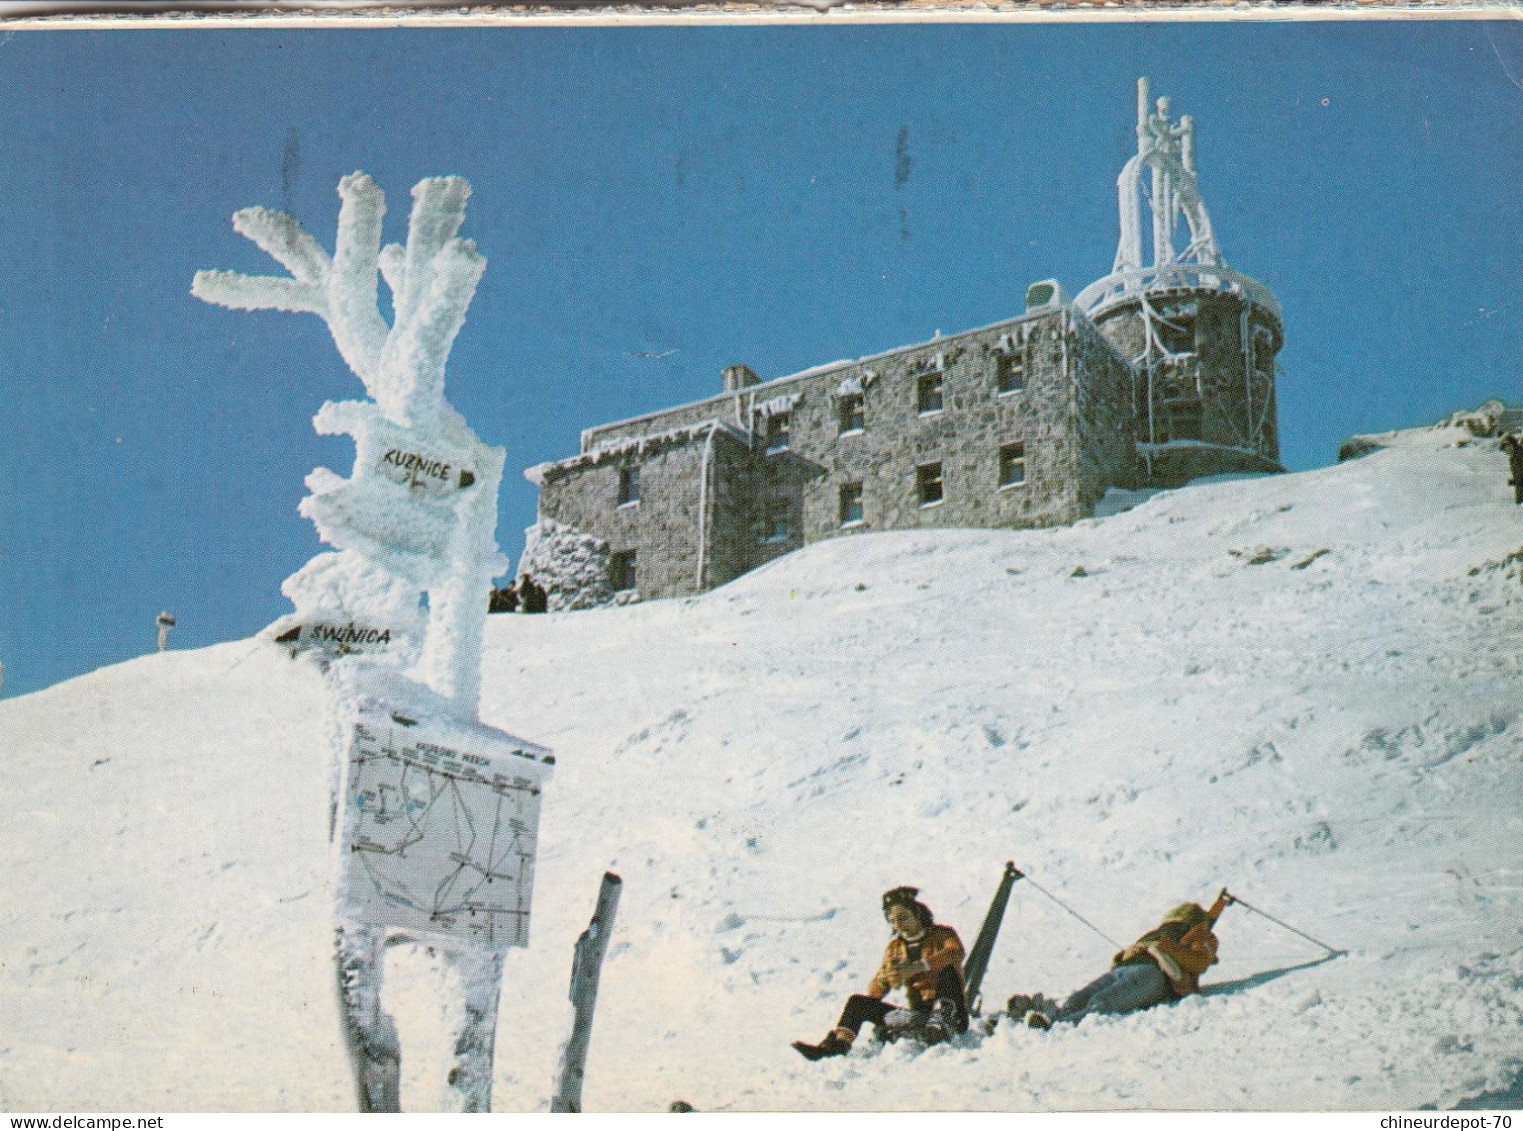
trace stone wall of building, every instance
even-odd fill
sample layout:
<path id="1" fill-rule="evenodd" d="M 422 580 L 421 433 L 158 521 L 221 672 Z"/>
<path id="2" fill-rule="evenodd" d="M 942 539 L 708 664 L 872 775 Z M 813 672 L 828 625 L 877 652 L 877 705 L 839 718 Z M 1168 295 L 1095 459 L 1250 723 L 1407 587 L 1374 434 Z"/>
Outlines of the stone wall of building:
<path id="1" fill-rule="evenodd" d="M 747 405 L 768 399 L 766 395 L 757 395 L 762 386 L 754 386 L 739 392 L 719 394 L 713 397 L 649 414 L 586 429 L 581 433 L 581 448 L 583 453 L 675 429 L 684 429 L 704 426 L 716 420 L 742 431 L 747 429 Z M 775 384 L 782 384 L 788 379 L 783 379 Z"/>
<path id="2" fill-rule="evenodd" d="M 1145 465 L 1143 483 L 1156 486 L 1176 486 L 1198 476 L 1233 471 L 1261 471 L 1278 469 L 1277 407 L 1275 401 L 1275 358 L 1283 339 L 1278 317 L 1237 293 L 1202 290 L 1182 290 L 1147 294 L 1154 326 L 1163 347 L 1180 357 L 1160 358 L 1154 342 L 1151 385 L 1143 364 L 1133 403 L 1136 435 Z M 1101 333 L 1128 359 L 1143 357 L 1149 347 L 1140 299 L 1116 305 L 1095 315 Z"/>
<path id="3" fill-rule="evenodd" d="M 1205 409 L 1205 435 L 1219 443 L 1253 450 L 1270 463 L 1278 465 L 1279 452 L 1274 399 L 1274 362 L 1282 341 L 1280 322 L 1272 315 L 1235 294 L 1210 294 L 1201 296 L 1196 326 L 1197 347 L 1201 361 L 1200 385 Z"/>
<path id="4" fill-rule="evenodd" d="M 792 448 L 812 464 L 816 474 L 802 479 L 804 540 L 809 543 L 842 532 L 841 489 L 853 483 L 862 487 L 862 524 L 845 530 L 945 527 L 1041 526 L 1071 521 L 1075 511 L 1074 473 L 1076 456 L 1071 426 L 1071 391 L 1064 377 L 1063 315 L 1056 312 L 942 340 L 875 359 L 858 378 L 863 386 L 863 429 L 841 436 L 837 408 L 841 397 L 807 398 L 794 412 Z M 1024 444 L 1024 482 L 1001 488 L 999 480 L 1001 447 Z M 1022 388 L 1002 394 L 998 388 L 998 359 L 1013 351 L 1023 358 Z M 934 503 L 922 500 L 918 469 L 939 465 L 942 498 Z M 921 410 L 922 383 L 940 381 L 941 409 Z"/>
<path id="5" fill-rule="evenodd" d="M 1107 489 L 1113 486 L 1131 488 L 1141 484 L 1141 470 L 1136 452 L 1137 429 L 1133 406 L 1138 375 L 1094 325 L 1085 318 L 1075 318 L 1071 342 L 1075 425 L 1077 432 L 1076 503 L 1081 516 L 1090 514 Z"/>
<path id="6" fill-rule="evenodd" d="M 708 537 L 703 572 L 703 589 L 720 585 L 754 568 L 775 554 L 765 553 L 761 500 L 765 494 L 765 465 L 749 445 L 727 431 L 717 434 L 711 458 L 706 504 L 709 515 Z"/>
<path id="7" fill-rule="evenodd" d="M 724 532 L 735 524 L 733 491 L 720 491 L 712 501 L 701 490 L 707 461 L 711 487 L 715 469 L 736 458 L 751 459 L 748 443 L 728 428 L 703 426 L 669 430 L 645 439 L 530 470 L 540 485 L 539 516 L 607 542 L 611 570 L 620 556 L 632 554 L 633 587 L 643 598 L 699 592 L 700 542 L 700 506 L 704 506 L 708 524 Z M 717 550 L 704 565 L 709 586 L 743 571 L 732 546 L 721 533 Z M 632 471 L 639 474 L 630 499 L 620 500 L 631 491 L 627 477 Z"/>
<path id="8" fill-rule="evenodd" d="M 607 541 L 611 560 L 634 550 L 638 591 L 643 598 L 687 594 L 720 584 L 784 553 L 822 539 L 859 531 L 951 527 L 1036 527 L 1069 523 L 1088 515 L 1105 488 L 1136 479 L 1130 418 L 1133 371 L 1092 324 L 1069 306 L 1057 306 L 1027 316 L 856 361 L 814 370 L 583 433 L 583 454 L 533 470 L 541 486 L 541 515 Z M 639 499 L 619 505 L 620 483 L 638 468 Z"/>

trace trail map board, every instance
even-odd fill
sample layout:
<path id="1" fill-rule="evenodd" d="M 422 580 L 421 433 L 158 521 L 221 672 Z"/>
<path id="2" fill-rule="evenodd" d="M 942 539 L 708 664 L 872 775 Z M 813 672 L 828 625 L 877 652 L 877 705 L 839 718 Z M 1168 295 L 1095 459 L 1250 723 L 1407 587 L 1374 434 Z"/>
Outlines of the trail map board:
<path id="1" fill-rule="evenodd" d="M 550 771 L 549 751 L 490 728 L 416 720 L 396 711 L 365 707 L 354 725 L 348 756 L 340 904 L 350 919 L 423 935 L 444 935 L 493 949 L 527 945 L 541 788 Z"/>

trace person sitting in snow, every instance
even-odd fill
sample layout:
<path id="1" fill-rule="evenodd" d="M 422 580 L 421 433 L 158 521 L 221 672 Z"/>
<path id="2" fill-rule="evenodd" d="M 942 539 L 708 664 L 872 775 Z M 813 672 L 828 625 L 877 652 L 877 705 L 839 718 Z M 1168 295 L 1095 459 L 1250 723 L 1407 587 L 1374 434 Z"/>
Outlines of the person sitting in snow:
<path id="1" fill-rule="evenodd" d="M 887 946 L 881 967 L 869 983 L 866 993 L 851 996 L 844 1008 L 837 1026 L 817 1045 L 794 1041 L 793 1047 L 810 1060 L 847 1054 L 864 1023 L 872 1022 L 879 1039 L 890 1040 L 909 1035 L 927 1044 L 935 1044 L 968 1029 L 968 1013 L 962 971 L 965 949 L 953 928 L 935 923 L 931 911 L 915 898 L 919 890 L 913 887 L 896 887 L 882 895 L 884 917 L 895 934 Z M 896 1008 L 883 1000 L 890 990 L 903 987 L 908 1007 Z"/>
<path id="2" fill-rule="evenodd" d="M 1088 1014 L 1124 1014 L 1183 997 L 1199 991 L 1199 976 L 1217 961 L 1218 940 L 1211 930 L 1223 910 L 1235 900 L 1224 888 L 1209 911 L 1194 903 L 1182 903 L 1169 912 L 1160 925 L 1114 956 L 1111 970 L 1072 994 L 1057 1008 L 1020 994 L 1011 998 L 1006 1008 L 1010 1016 L 1022 1017 L 1031 1028 L 1048 1029 L 1056 1021 L 1076 1021 Z"/>
<path id="3" fill-rule="evenodd" d="M 1511 476 L 1509 483 L 1515 490 L 1515 503 L 1523 505 L 1523 433 L 1511 433 L 1501 438 L 1500 449 L 1508 456 Z"/>

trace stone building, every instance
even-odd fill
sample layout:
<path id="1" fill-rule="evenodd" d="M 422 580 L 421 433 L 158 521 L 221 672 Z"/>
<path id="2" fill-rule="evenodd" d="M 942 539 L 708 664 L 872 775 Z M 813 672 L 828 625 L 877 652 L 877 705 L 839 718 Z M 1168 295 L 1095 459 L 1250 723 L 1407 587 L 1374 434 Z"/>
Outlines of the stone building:
<path id="1" fill-rule="evenodd" d="M 1282 336 L 1278 307 L 1268 289 L 1222 262 L 1195 187 L 1192 124 L 1171 124 L 1165 99 L 1151 113 L 1144 79 L 1138 91 L 1138 152 L 1119 177 L 1122 239 L 1113 271 L 1071 301 L 1052 280 L 1029 286 L 1024 313 L 995 324 L 763 382 L 743 364 L 723 370 L 721 390 L 708 399 L 585 430 L 580 454 L 526 471 L 539 488 L 539 516 L 520 567 L 549 585 L 552 608 L 699 593 L 813 541 L 861 531 L 954 527 L 1042 527 L 1086 518 L 1109 487 L 1172 486 L 1204 473 L 1279 470 L 1274 400 L 1274 361 Z M 1154 263 L 1141 265 L 1143 206 L 1153 213 Z M 1192 237 L 1182 252 L 1173 247 L 1172 232 L 1183 217 Z M 1140 177 L 1152 176 L 1144 199 Z"/>

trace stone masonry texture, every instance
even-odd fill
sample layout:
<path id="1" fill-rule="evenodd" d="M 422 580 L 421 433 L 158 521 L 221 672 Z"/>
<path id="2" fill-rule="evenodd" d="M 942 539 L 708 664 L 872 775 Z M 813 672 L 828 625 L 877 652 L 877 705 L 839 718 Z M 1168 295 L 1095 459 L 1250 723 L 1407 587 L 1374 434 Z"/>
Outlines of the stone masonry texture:
<path id="1" fill-rule="evenodd" d="M 735 390 L 696 403 L 585 431 L 580 455 L 530 470 L 540 489 L 540 516 L 607 542 L 611 557 L 634 551 L 635 590 L 642 599 L 692 594 L 722 583 L 793 549 L 827 538 L 864 531 L 949 527 L 1039 527 L 1071 523 L 1089 515 L 1106 488 L 1140 484 L 1134 405 L 1137 377 L 1124 355 L 1082 313 L 1064 304 L 983 328 Z M 861 497 L 861 521 L 843 523 L 842 492 Z M 619 503 L 621 479 L 638 468 L 638 499 Z M 1019 362 L 1018 387 L 1001 391 L 1001 362 Z M 848 408 L 860 396 L 861 427 L 853 427 Z M 940 499 L 925 498 L 925 484 L 938 481 Z M 786 442 L 781 436 L 768 421 L 786 418 Z M 939 391 L 939 407 L 925 400 Z"/>

